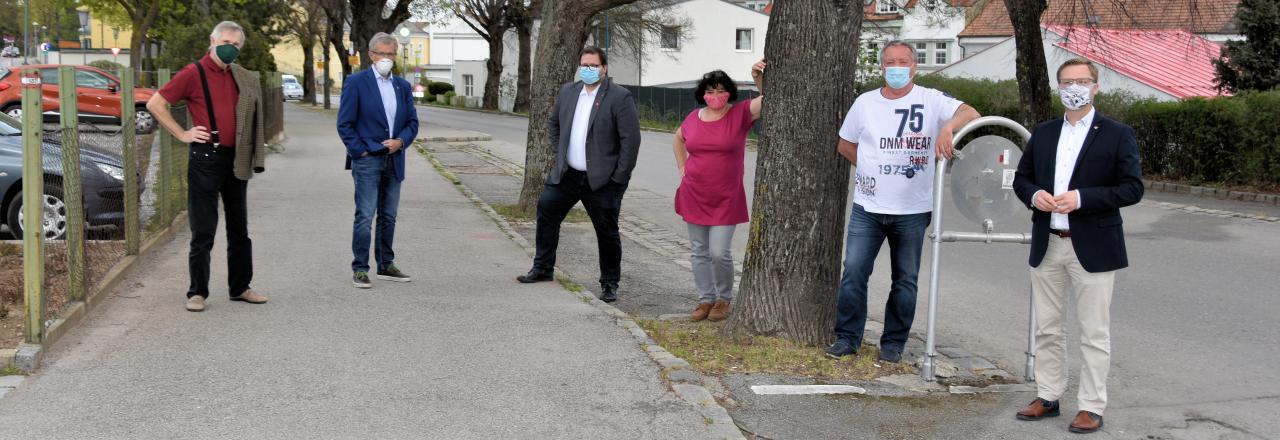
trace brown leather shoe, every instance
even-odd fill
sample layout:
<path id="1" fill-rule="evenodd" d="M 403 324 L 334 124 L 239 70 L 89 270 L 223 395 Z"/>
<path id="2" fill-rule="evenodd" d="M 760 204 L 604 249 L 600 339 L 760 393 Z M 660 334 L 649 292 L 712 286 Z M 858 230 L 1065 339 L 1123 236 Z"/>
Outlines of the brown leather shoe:
<path id="1" fill-rule="evenodd" d="M 1069 432 L 1084 434 L 1095 432 L 1103 427 L 1103 417 L 1097 414 L 1087 411 L 1079 411 L 1077 415 L 1069 427 Z"/>
<path id="2" fill-rule="evenodd" d="M 259 294 L 250 289 L 243 292 L 238 296 L 232 297 L 230 301 L 241 301 L 253 304 L 263 304 L 267 302 L 268 298 Z"/>
<path id="3" fill-rule="evenodd" d="M 730 310 L 730 303 L 718 299 L 708 315 L 708 320 L 715 322 L 722 321 L 728 317 Z"/>
<path id="4" fill-rule="evenodd" d="M 1031 421 L 1040 420 L 1047 417 L 1056 417 L 1060 415 L 1060 409 L 1057 401 L 1047 401 L 1041 398 L 1037 398 L 1021 410 L 1016 415 L 1016 419 Z"/>
<path id="5" fill-rule="evenodd" d="M 696 309 L 692 312 L 691 317 L 691 321 L 701 321 L 706 319 L 712 307 L 712 303 L 699 303 Z"/>

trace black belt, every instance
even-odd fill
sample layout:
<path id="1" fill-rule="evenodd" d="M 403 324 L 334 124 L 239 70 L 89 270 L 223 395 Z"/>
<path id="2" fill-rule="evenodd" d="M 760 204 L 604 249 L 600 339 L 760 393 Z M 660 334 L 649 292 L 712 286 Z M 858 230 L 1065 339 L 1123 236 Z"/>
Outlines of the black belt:
<path id="1" fill-rule="evenodd" d="M 235 148 L 229 147 L 216 147 L 212 144 L 204 143 L 193 143 L 190 144 L 190 148 L 193 153 L 198 153 L 208 155 L 213 154 L 235 156 Z"/>
<path id="2" fill-rule="evenodd" d="M 1050 229 L 1049 232 L 1051 234 L 1056 235 L 1062 238 L 1070 238 L 1072 233 L 1068 230 L 1064 230 Z"/>

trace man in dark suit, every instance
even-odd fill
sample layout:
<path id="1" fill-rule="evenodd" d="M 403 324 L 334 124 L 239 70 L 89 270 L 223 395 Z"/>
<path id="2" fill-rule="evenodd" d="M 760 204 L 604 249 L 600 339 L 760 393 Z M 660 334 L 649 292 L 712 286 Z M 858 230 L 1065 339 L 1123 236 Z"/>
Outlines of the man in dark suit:
<path id="1" fill-rule="evenodd" d="M 1036 357 L 1037 398 L 1015 415 L 1020 420 L 1037 420 L 1060 415 L 1058 401 L 1067 387 L 1064 309 L 1069 300 L 1075 297 L 1081 329 L 1082 363 L 1077 401 L 1079 411 L 1068 428 L 1075 433 L 1092 433 L 1101 428 L 1107 399 L 1106 383 L 1110 362 L 1110 305 L 1116 271 L 1128 266 L 1120 209 L 1140 202 L 1143 192 L 1140 160 L 1133 129 L 1096 113 L 1091 101 L 1098 91 L 1098 70 L 1090 61 L 1078 58 L 1066 61 L 1058 70 L 1059 95 L 1066 109 L 1065 119 L 1047 121 L 1036 127 L 1016 171 L 1014 189 L 1018 197 L 1033 210 L 1032 246 L 1029 260 L 1036 317 Z"/>
<path id="2" fill-rule="evenodd" d="M 549 126 L 551 143 L 556 146 L 556 160 L 539 200 L 537 210 L 536 253 L 532 269 L 526 274 L 517 277 L 517 282 L 528 283 L 552 280 L 561 224 L 572 207 L 581 200 L 592 222 L 597 236 L 601 273 L 601 301 L 616 302 L 622 251 L 618 224 L 621 202 L 637 160 L 640 138 L 638 115 L 631 92 L 607 79 L 607 56 L 600 48 L 588 46 L 581 51 L 578 73 L 581 80 L 563 86 L 552 111 Z"/>
<path id="3" fill-rule="evenodd" d="M 346 168 L 351 170 L 354 182 L 356 209 L 353 228 L 352 249 L 354 256 L 352 263 L 353 285 L 358 288 L 371 288 L 368 259 L 373 219 L 377 217 L 375 257 L 377 266 L 376 277 L 382 280 L 407 283 L 412 279 L 394 264 L 393 242 L 401 182 L 405 179 L 404 151 L 416 137 L 419 124 L 408 81 L 391 74 L 398 46 L 395 38 L 385 33 L 377 33 L 369 43 L 369 54 L 374 66 L 350 76 L 344 84 L 337 121 L 337 129 L 347 151 Z"/>

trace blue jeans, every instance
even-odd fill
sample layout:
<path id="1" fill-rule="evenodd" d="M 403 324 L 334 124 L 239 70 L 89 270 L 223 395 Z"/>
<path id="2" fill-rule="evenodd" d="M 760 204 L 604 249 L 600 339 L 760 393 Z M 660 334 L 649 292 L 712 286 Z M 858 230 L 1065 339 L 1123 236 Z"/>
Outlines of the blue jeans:
<path id="1" fill-rule="evenodd" d="M 368 272 L 370 268 L 368 261 L 371 236 L 371 226 L 376 213 L 377 219 L 375 257 L 379 271 L 391 265 L 394 260 L 394 253 L 392 249 L 401 183 L 395 174 L 394 165 L 390 157 L 381 155 L 356 158 L 352 160 L 351 169 L 355 187 L 355 215 L 353 228 L 352 249 L 353 255 L 352 268 L 354 272 Z"/>
<path id="2" fill-rule="evenodd" d="M 877 255 L 883 242 L 888 238 L 892 268 L 892 283 L 885 311 L 884 331 L 881 340 L 881 350 L 901 352 L 906 343 L 915 313 L 918 276 L 925 232 L 931 221 L 931 213 L 899 215 L 870 213 L 854 203 L 850 216 L 843 272 L 837 306 L 836 337 L 856 347 L 860 346 L 867 317 L 867 300 L 868 282 Z"/>

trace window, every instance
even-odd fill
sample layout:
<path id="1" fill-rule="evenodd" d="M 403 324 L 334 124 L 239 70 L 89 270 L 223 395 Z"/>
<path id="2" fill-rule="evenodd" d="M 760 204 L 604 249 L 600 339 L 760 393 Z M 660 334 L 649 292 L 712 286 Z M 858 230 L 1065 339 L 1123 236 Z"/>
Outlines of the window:
<path id="1" fill-rule="evenodd" d="M 59 84 L 59 75 L 57 69 L 50 68 L 46 68 L 40 70 L 41 81 L 42 85 L 55 85 Z"/>
<path id="2" fill-rule="evenodd" d="M 736 29 L 736 50 L 741 51 L 749 51 L 753 50 L 753 29 Z"/>
<path id="3" fill-rule="evenodd" d="M 111 81 L 98 73 L 85 70 L 76 70 L 75 74 L 77 87 L 93 88 L 98 89 L 107 89 L 111 83 Z"/>
<path id="4" fill-rule="evenodd" d="M 473 75 L 463 75 L 464 89 L 464 96 L 473 96 L 474 88 L 474 79 Z"/>
<path id="5" fill-rule="evenodd" d="M 935 53 L 934 51 L 935 64 L 940 65 L 944 65 L 949 64 L 949 58 L 948 43 L 944 42 L 936 42 L 935 45 Z"/>
<path id="6" fill-rule="evenodd" d="M 877 0 L 876 9 L 876 14 L 895 14 L 899 12 L 899 9 L 897 5 L 894 0 Z"/>
<path id="7" fill-rule="evenodd" d="M 914 43 L 916 62 L 919 65 L 923 65 L 928 64 L 928 43 L 918 42 L 919 43 Z"/>
<path id="8" fill-rule="evenodd" d="M 870 57 L 871 61 L 879 63 L 880 59 L 880 43 L 876 42 L 871 42 L 867 44 L 867 52 L 866 56 Z"/>
<path id="9" fill-rule="evenodd" d="M 660 49 L 676 50 L 679 49 L 680 31 L 682 30 L 678 27 L 666 26 L 662 28 L 660 38 Z"/>

